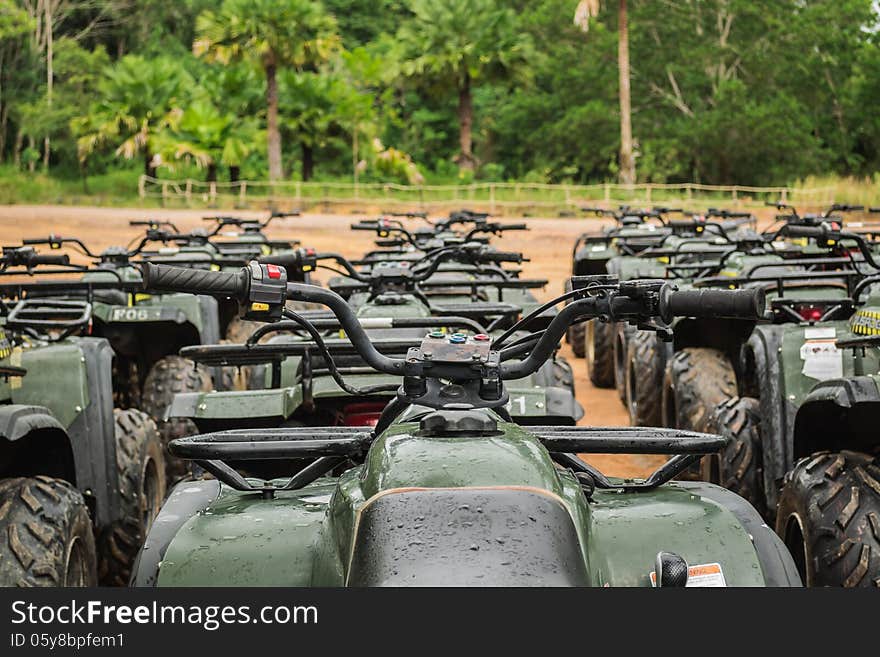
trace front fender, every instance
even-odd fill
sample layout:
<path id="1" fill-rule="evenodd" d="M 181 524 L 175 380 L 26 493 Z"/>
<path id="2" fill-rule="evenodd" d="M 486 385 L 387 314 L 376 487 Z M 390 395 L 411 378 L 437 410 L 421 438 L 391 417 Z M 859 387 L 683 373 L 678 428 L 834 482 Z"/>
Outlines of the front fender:
<path id="1" fill-rule="evenodd" d="M 51 413 L 47 408 L 39 406 L 16 404 L 0 406 L 0 437 L 4 438 L 9 441 L 16 441 L 36 430 L 45 429 L 55 429 L 66 433 L 64 428 L 61 424 Z"/>

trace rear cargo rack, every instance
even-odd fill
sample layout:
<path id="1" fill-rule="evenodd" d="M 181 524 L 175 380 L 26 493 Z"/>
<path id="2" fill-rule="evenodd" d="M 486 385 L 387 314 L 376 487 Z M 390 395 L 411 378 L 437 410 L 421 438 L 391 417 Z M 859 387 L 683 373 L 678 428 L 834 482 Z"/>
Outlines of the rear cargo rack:
<path id="1" fill-rule="evenodd" d="M 288 428 L 231 430 L 180 438 L 169 443 L 169 451 L 175 456 L 194 461 L 224 483 L 237 490 L 258 493 L 271 498 L 277 490 L 294 490 L 310 483 L 348 460 L 363 457 L 376 436 L 357 427 L 292 427 Z M 537 437 L 559 465 L 573 471 L 588 492 L 595 488 L 633 492 L 649 490 L 669 481 L 706 455 L 718 452 L 728 440 L 720 436 L 672 429 L 627 427 L 534 427 L 522 428 Z M 581 453 L 675 454 L 645 479 L 611 479 L 576 456 Z M 295 474 L 282 486 L 246 478 L 225 461 L 279 460 L 280 459 L 311 459 L 311 463 Z"/>
<path id="2" fill-rule="evenodd" d="M 9 312 L 6 319 L 5 326 L 10 329 L 27 333 L 35 337 L 45 337 L 47 331 L 60 331 L 59 335 L 53 336 L 53 340 L 60 340 L 84 329 L 88 326 L 92 316 L 92 305 L 85 300 L 71 300 L 40 298 L 20 300 Z"/>

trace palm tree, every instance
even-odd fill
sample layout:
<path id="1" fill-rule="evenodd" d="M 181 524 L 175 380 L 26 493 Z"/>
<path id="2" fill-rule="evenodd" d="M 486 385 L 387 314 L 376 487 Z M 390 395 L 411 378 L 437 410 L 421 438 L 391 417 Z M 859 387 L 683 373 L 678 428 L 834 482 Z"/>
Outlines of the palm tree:
<path id="1" fill-rule="evenodd" d="M 77 142 L 80 161 L 85 162 L 89 155 L 105 145 L 115 146 L 117 156 L 131 159 L 138 155 L 144 156 L 144 172 L 152 177 L 155 173 L 156 138 L 170 122 L 183 103 L 183 95 L 191 86 L 191 79 L 176 59 L 161 57 L 147 60 L 137 55 L 127 55 L 107 70 L 98 85 L 98 100 L 90 107 L 88 115 L 71 120 L 73 131 L 80 136 Z"/>
<path id="2" fill-rule="evenodd" d="M 196 24 L 196 38 L 193 48 L 195 53 L 223 63 L 245 59 L 256 61 L 261 65 L 266 79 L 267 141 L 269 176 L 272 181 L 282 179 L 282 151 L 278 112 L 278 92 L 277 75 L 279 68 L 292 68 L 299 71 L 312 70 L 328 59 L 339 43 L 335 19 L 326 12 L 320 3 L 309 0 L 225 0 L 218 11 L 205 11 L 198 18 Z"/>
<path id="3" fill-rule="evenodd" d="M 459 140 L 460 144 L 459 165 L 461 170 L 473 170 L 475 163 L 472 134 L 473 118 L 473 86 L 482 79 L 501 80 L 528 75 L 528 64 L 533 51 L 531 40 L 518 27 L 515 13 L 511 9 L 502 7 L 494 0 L 408 0 L 407 7 L 413 16 L 400 27 L 397 38 L 404 50 L 403 74 L 438 92 L 454 89 L 458 97 Z"/>
<path id="4" fill-rule="evenodd" d="M 627 0 L 618 0 L 618 33 L 619 37 L 618 50 L 620 123 L 621 142 L 620 147 L 620 183 L 631 184 L 636 181 L 636 171 L 633 150 L 633 144 L 631 114 L 631 97 Z M 598 15 L 600 7 L 600 0 L 580 0 L 575 11 L 574 23 L 584 31 L 588 32 L 590 19 Z"/>
<path id="5" fill-rule="evenodd" d="M 208 100 L 201 99 L 190 103 L 184 111 L 173 115 L 167 129 L 156 140 L 157 151 L 165 162 L 169 163 L 179 160 L 192 160 L 207 170 L 207 182 L 217 181 L 217 166 L 222 165 L 229 167 L 232 180 L 242 163 L 253 150 L 253 144 L 257 131 L 256 122 L 252 119 L 242 119 L 232 114 L 224 114 Z"/>

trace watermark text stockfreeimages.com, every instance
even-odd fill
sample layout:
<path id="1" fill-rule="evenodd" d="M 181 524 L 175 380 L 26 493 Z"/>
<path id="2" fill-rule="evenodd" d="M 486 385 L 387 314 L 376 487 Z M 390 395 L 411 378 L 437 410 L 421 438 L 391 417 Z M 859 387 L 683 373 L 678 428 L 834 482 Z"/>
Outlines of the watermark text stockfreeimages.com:
<path id="1" fill-rule="evenodd" d="M 156 601 L 142 605 L 120 604 L 109 604 L 96 600 L 81 602 L 74 600 L 62 603 L 39 604 L 18 600 L 11 604 L 12 625 L 25 625 L 29 628 L 41 625 L 116 625 L 138 624 L 143 625 L 186 625 L 199 626 L 208 631 L 214 631 L 225 625 L 256 624 L 274 625 L 295 624 L 318 624 L 317 606 L 307 605 L 300 606 L 270 605 L 254 608 L 249 605 L 183 605 L 161 604 Z"/>

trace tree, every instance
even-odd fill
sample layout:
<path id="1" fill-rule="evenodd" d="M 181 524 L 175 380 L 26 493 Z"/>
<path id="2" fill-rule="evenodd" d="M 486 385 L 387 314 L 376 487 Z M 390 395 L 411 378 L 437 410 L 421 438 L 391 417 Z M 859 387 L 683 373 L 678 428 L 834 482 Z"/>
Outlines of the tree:
<path id="1" fill-rule="evenodd" d="M 174 113 L 180 111 L 186 91 L 192 87 L 192 80 L 177 59 L 165 58 L 146 59 L 137 55 L 127 55 L 105 71 L 104 76 L 98 84 L 98 100 L 90 106 L 88 114 L 74 119 L 72 123 L 75 132 L 79 134 L 78 145 L 79 157 L 83 162 L 94 152 L 105 145 L 114 146 L 116 155 L 129 160 L 140 154 L 144 160 L 144 170 L 147 175 L 155 175 L 156 163 L 153 156 L 157 153 L 156 138 L 168 126 Z"/>
<path id="2" fill-rule="evenodd" d="M 188 104 L 184 111 L 171 113 L 166 130 L 162 131 L 155 141 L 155 147 L 163 162 L 169 164 L 179 160 L 194 160 L 198 166 L 206 168 L 208 182 L 217 181 L 217 165 L 229 166 L 231 180 L 235 182 L 240 165 L 251 154 L 257 131 L 256 120 L 249 118 L 242 118 L 223 113 L 207 99 L 198 99 Z"/>
<path id="3" fill-rule="evenodd" d="M 429 88 L 433 93 L 444 93 L 453 88 L 458 95 L 459 153 L 458 160 L 460 171 L 473 171 L 475 164 L 473 149 L 473 86 L 481 81 L 499 82 L 528 79 L 530 59 L 535 56 L 531 39 L 522 33 L 513 9 L 500 7 L 495 0 L 409 0 L 407 6 L 413 15 L 398 31 L 397 38 L 403 50 L 402 74 Z"/>
<path id="4" fill-rule="evenodd" d="M 620 140 L 619 173 L 620 183 L 631 184 L 636 181 L 636 169 L 633 148 L 629 46 L 629 28 L 627 0 L 618 0 L 618 62 L 619 84 Z M 598 15 L 600 7 L 600 0 L 580 0 L 575 13 L 574 22 L 586 33 L 589 28 L 590 20 Z"/>
<path id="5" fill-rule="evenodd" d="M 282 149 L 278 110 L 278 87 L 277 76 L 279 68 L 291 68 L 298 71 L 314 70 L 319 64 L 327 60 L 339 43 L 335 20 L 326 12 L 320 3 L 309 0 L 225 0 L 219 10 L 203 12 L 196 21 L 196 38 L 193 48 L 195 53 L 223 63 L 245 59 L 259 62 L 266 77 L 267 137 L 269 175 L 271 180 L 282 179 Z"/>

